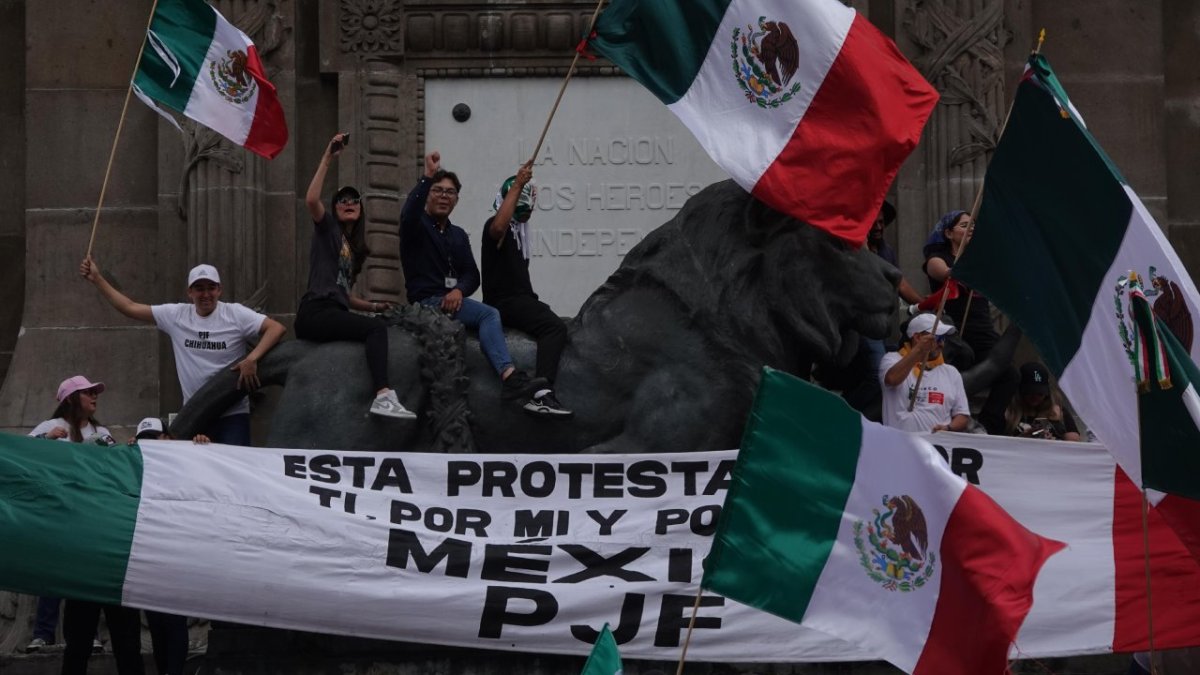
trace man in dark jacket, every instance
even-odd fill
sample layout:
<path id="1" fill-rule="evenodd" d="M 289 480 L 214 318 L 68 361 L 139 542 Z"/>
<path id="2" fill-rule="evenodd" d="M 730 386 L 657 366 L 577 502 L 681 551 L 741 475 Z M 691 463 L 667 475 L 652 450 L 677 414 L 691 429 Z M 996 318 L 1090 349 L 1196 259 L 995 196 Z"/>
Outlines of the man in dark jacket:
<path id="1" fill-rule="evenodd" d="M 440 168 L 440 153 L 435 151 L 425 156 L 425 171 L 410 193 L 400 214 L 401 258 L 409 301 L 440 309 L 469 328 L 477 329 L 482 351 L 503 382 L 503 399 L 514 400 L 531 397 L 537 391 L 547 388 L 547 380 L 529 377 L 525 372 L 515 369 L 505 341 L 499 313 L 495 308 L 468 298 L 480 286 L 480 276 L 465 231 L 451 223 L 449 217 L 458 201 L 461 183 L 455 174 Z"/>

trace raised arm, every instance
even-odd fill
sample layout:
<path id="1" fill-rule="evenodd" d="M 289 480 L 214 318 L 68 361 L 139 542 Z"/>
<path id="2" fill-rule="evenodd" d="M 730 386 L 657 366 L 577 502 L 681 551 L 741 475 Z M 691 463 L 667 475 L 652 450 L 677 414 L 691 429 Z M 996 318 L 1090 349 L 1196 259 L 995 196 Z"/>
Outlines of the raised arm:
<path id="1" fill-rule="evenodd" d="M 82 277 L 97 287 L 108 302 L 121 313 L 133 319 L 149 323 L 154 323 L 153 311 L 149 305 L 138 303 L 132 300 L 113 287 L 103 275 L 94 260 L 89 255 L 81 263 L 79 270 Z"/>
<path id="2" fill-rule="evenodd" d="M 489 235 L 499 248 L 503 241 L 512 220 L 522 191 L 532 178 L 532 160 L 519 168 L 516 174 L 515 179 L 493 219 L 489 228 Z"/>
<path id="3" fill-rule="evenodd" d="M 425 167 L 422 176 L 409 193 L 401 212 L 401 228 L 402 232 L 419 226 L 425 209 L 432 177 L 440 167 L 440 152 L 433 151 L 425 156 Z"/>
<path id="4" fill-rule="evenodd" d="M 333 158 L 339 155 L 344 147 L 345 133 L 339 133 L 334 135 L 325 150 L 311 181 L 305 196 L 306 206 L 314 222 L 319 222 L 324 218 L 325 208 L 321 200 L 321 192 L 326 175 Z"/>

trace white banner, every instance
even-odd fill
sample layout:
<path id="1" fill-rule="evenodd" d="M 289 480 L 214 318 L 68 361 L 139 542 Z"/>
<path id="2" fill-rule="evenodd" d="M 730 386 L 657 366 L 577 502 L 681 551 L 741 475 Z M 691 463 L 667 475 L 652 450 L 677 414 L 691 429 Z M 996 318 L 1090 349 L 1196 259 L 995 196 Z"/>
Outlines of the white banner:
<path id="1" fill-rule="evenodd" d="M 123 595 L 128 605 L 243 623 L 367 637 L 515 651 L 587 654 L 602 624 L 609 623 L 625 658 L 676 660 L 736 455 L 735 451 L 660 455 L 446 455 L 266 449 L 145 441 L 142 498 Z M 981 487 L 1031 530 L 1070 545 L 1046 564 L 1035 589 L 1035 604 L 1013 652 L 1025 657 L 1110 652 L 1114 634 L 1113 460 L 1101 445 L 939 433 L 930 439 L 942 449 L 954 471 Z M 702 599 L 688 659 L 712 662 L 787 662 L 871 660 L 872 654 L 707 592 Z"/>

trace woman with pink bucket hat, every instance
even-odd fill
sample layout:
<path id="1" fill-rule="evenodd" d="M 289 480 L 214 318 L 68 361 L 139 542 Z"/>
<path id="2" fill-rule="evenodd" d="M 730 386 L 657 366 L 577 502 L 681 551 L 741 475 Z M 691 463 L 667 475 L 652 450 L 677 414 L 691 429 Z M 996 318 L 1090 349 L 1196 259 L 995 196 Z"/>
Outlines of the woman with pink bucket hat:
<path id="1" fill-rule="evenodd" d="M 84 673 L 91 652 L 102 647 L 95 636 L 101 610 L 105 613 L 119 674 L 124 675 L 139 675 L 144 672 L 140 652 L 140 618 L 137 610 L 122 607 L 68 599 L 64 610 L 63 629 L 66 646 L 63 656 L 63 673 Z M 103 383 L 89 381 L 85 376 L 75 375 L 61 382 L 55 395 L 58 403 L 52 418 L 37 425 L 28 435 L 36 437 L 78 443 L 92 443 L 105 447 L 117 445 L 108 430 L 95 419 L 99 395 L 106 389 Z M 59 602 L 59 598 L 39 598 L 33 641 L 26 651 L 36 651 L 54 641 Z"/>

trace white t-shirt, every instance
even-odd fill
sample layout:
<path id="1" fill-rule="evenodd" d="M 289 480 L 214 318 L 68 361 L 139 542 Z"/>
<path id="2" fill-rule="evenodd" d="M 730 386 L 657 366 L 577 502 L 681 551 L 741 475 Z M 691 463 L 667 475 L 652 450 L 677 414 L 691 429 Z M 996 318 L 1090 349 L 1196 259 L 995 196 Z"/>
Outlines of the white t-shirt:
<path id="1" fill-rule="evenodd" d="M 190 303 L 155 305 L 151 307 L 157 327 L 170 337 L 175 357 L 177 372 L 185 404 L 212 376 L 240 361 L 247 353 L 247 340 L 257 335 L 267 317 L 240 304 L 218 302 L 215 310 L 206 317 L 201 317 Z M 244 398 L 225 412 L 223 416 L 249 412 L 248 400 Z"/>
<path id="2" fill-rule="evenodd" d="M 916 375 L 910 370 L 905 380 L 899 386 L 889 387 L 884 382 L 885 374 L 903 357 L 897 352 L 890 352 L 882 358 L 879 370 L 883 405 L 882 420 L 885 425 L 912 432 L 929 432 L 935 425 L 942 424 L 948 425 L 955 415 L 970 415 L 969 404 L 960 373 L 954 366 L 944 364 L 925 372 L 912 412 L 908 411 L 910 392 L 916 384 Z"/>
<path id="3" fill-rule="evenodd" d="M 60 428 L 68 432 L 68 435 L 56 440 L 71 442 L 70 433 L 71 427 L 69 422 L 62 418 L 54 418 L 41 423 L 28 433 L 29 436 L 34 437 L 45 435 L 55 428 Z M 95 426 L 89 422 L 80 429 L 84 442 L 90 442 L 93 437 L 98 435 L 105 436 L 111 436 L 110 430 L 103 426 Z"/>

